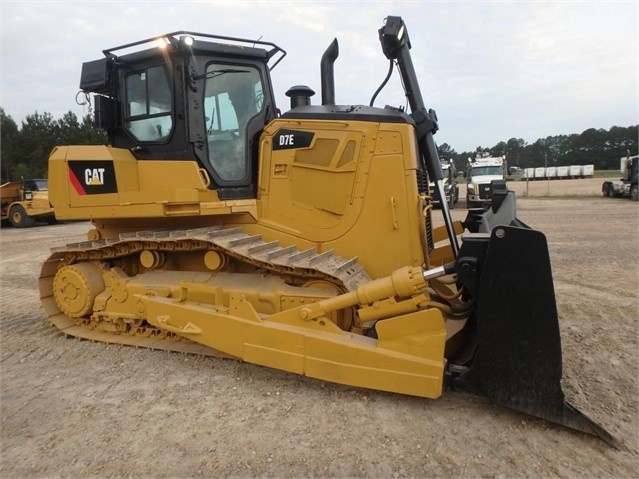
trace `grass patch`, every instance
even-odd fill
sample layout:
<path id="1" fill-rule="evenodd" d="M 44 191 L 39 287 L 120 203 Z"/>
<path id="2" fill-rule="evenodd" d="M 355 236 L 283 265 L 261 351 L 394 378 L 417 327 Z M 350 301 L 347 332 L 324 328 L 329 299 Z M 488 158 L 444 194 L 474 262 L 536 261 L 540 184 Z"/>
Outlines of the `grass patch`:
<path id="1" fill-rule="evenodd" d="M 594 172 L 594 178 L 615 178 L 620 177 L 621 174 L 619 170 L 597 170 L 595 171 Z"/>

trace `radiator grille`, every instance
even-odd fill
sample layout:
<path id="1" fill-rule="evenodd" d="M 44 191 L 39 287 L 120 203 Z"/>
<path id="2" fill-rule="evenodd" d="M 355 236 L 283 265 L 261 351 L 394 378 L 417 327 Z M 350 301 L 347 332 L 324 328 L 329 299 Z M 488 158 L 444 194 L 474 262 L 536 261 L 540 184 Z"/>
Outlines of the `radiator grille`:
<path id="1" fill-rule="evenodd" d="M 434 244 L 432 232 L 433 228 L 432 223 L 431 212 L 431 208 L 426 208 L 425 217 L 424 219 L 425 223 L 426 245 L 428 254 L 430 256 L 434 249 Z"/>
<path id="2" fill-rule="evenodd" d="M 417 169 L 417 181 L 418 193 L 421 195 L 429 195 L 429 185 L 427 173 Z"/>
<path id="3" fill-rule="evenodd" d="M 484 199 L 488 199 L 492 197 L 491 186 L 490 184 L 480 184 L 479 186 L 478 184 L 479 194 L 480 198 Z"/>

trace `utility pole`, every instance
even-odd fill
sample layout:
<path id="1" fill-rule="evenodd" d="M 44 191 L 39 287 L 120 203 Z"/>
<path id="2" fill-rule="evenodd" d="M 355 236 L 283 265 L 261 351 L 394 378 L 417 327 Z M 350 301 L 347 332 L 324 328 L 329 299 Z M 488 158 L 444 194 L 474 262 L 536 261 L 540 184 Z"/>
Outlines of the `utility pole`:
<path id="1" fill-rule="evenodd" d="M 547 153 L 545 153 L 545 166 L 544 173 L 547 179 L 547 196 L 549 196 L 550 177 L 548 176 L 547 167 Z"/>

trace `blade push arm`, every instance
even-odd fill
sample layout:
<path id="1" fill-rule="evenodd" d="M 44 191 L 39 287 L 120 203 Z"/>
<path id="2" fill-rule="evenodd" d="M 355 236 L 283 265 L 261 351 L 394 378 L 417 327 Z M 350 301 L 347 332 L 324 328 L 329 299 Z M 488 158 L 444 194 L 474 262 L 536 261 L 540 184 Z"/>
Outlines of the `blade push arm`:
<path id="1" fill-rule="evenodd" d="M 427 171 L 430 178 L 435 184 L 440 198 L 446 198 L 443 183 L 444 176 L 434 140 L 433 135 L 438 130 L 436 113 L 432 110 L 426 110 L 410 54 L 410 42 L 405 25 L 401 17 L 389 16 L 386 20 L 385 24 L 379 31 L 379 36 L 384 54 L 388 59 L 396 61 L 399 67 L 406 93 L 411 109 L 411 115 L 416 124 L 421 164 Z M 453 225 L 452 218 L 448 206 L 445 201 L 441 201 L 441 207 L 453 254 L 457 258 L 459 248 Z"/>

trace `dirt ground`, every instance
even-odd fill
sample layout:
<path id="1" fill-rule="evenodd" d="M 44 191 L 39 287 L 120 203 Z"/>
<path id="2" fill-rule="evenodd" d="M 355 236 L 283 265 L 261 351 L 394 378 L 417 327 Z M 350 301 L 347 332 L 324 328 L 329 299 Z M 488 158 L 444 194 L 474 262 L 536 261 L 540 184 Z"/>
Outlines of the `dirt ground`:
<path id="1" fill-rule="evenodd" d="M 601 179 L 531 183 L 528 197 L 523 197 L 523 181 L 511 185 L 518 193 L 519 219 L 548 236 L 563 343 L 564 390 L 569 401 L 622 441 L 628 450 L 614 450 L 599 439 L 496 406 L 484 398 L 451 391 L 435 401 L 330 384 L 236 361 L 138 349 L 67 339 L 49 325 L 38 299 L 37 276 L 51 246 L 83 240 L 88 224 L 74 223 L 21 229 L 3 228 L 0 234 L 0 338 L 0 478 L 58 477 L 65 478 L 108 477 L 143 478 L 224 477 L 502 477 L 590 477 L 639 478 L 638 357 L 638 230 L 638 205 L 630 200 L 604 198 L 600 194 Z M 463 199 L 453 211 L 455 218 L 464 218 Z"/>

